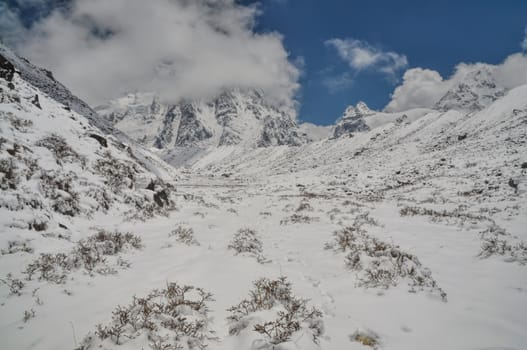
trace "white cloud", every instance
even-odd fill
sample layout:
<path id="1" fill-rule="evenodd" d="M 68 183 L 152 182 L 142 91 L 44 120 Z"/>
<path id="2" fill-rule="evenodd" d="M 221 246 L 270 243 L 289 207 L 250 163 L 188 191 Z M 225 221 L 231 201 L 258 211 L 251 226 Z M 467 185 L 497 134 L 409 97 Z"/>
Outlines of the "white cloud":
<path id="1" fill-rule="evenodd" d="M 506 89 L 510 89 L 527 83 L 527 56 L 520 53 L 516 53 L 507 57 L 500 65 L 493 65 L 481 63 L 460 63 L 456 67 L 453 75 L 445 80 L 441 76 L 437 71 L 420 68 L 413 68 L 406 71 L 404 75 L 402 84 L 395 89 L 391 96 L 391 100 L 384 109 L 389 112 L 397 112 L 419 107 L 430 108 L 443 97 L 446 92 L 455 84 L 461 82 L 468 73 L 483 67 L 487 67 L 495 80 L 497 85 Z"/>
<path id="2" fill-rule="evenodd" d="M 336 38 L 325 42 L 326 46 L 334 47 L 341 58 L 355 71 L 360 71 L 368 69 L 372 69 L 380 72 L 392 77 L 398 72 L 408 66 L 408 61 L 406 56 L 392 51 L 383 51 L 382 49 L 375 47 L 364 41 L 351 38 L 345 39 L 340 39 Z"/>
<path id="3" fill-rule="evenodd" d="M 418 68 L 414 68 L 406 71 L 404 75 L 402 84 L 395 89 L 391 97 L 390 103 L 386 106 L 385 110 L 391 112 L 401 111 L 421 107 L 430 107 L 436 102 L 445 94 L 449 87 L 449 83 L 444 81 L 440 74 L 436 71 L 427 69 Z"/>
<path id="4" fill-rule="evenodd" d="M 262 90 L 277 104 L 293 106 L 293 98 L 298 88 L 299 68 L 291 62 L 283 45 L 281 35 L 277 33 L 256 34 L 252 29 L 259 11 L 257 7 L 240 5 L 233 0 L 75 0 L 71 11 L 56 11 L 35 25 L 29 33 L 18 40 L 18 51 L 38 64 L 48 68 L 77 94 L 94 104 L 102 103 L 131 90 L 158 91 L 166 101 L 175 102 L 181 98 L 204 97 L 214 95 L 224 88 L 235 87 L 254 87 Z"/>

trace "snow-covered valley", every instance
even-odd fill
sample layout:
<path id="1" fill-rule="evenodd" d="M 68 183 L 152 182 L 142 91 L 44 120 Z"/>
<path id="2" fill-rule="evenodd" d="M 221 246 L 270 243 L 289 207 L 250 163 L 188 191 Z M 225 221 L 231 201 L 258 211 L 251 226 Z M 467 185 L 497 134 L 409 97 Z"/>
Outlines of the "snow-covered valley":
<path id="1" fill-rule="evenodd" d="M 199 151 L 173 167 L 162 161 L 171 157 L 158 151 L 141 144 L 110 127 L 104 131 L 91 119 L 22 77 L 6 59 L 0 67 L 0 342 L 2 349 L 303 349 L 524 349 L 527 342 L 527 84 L 499 94 L 474 111 L 417 109 L 401 113 L 360 112 L 366 108 L 351 108 L 339 121 L 338 137 L 266 147 L 248 147 L 244 144 L 201 146 Z M 443 99 L 442 106 L 453 106 L 460 98 Z"/>

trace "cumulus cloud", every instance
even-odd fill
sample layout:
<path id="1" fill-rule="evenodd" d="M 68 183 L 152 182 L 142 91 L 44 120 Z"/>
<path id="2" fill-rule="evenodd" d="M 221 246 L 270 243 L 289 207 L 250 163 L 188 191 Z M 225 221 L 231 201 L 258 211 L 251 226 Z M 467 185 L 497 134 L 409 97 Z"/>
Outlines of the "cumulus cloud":
<path id="1" fill-rule="evenodd" d="M 450 86 L 449 82 L 445 82 L 441 76 L 437 71 L 420 68 L 414 68 L 406 71 L 404 75 L 402 84 L 395 89 L 392 95 L 391 100 L 384 110 L 391 112 L 401 111 L 421 107 L 430 107 L 440 99 L 446 92 Z"/>
<path id="2" fill-rule="evenodd" d="M 437 71 L 420 68 L 413 68 L 406 71 L 404 75 L 402 84 L 395 89 L 391 96 L 391 100 L 384 109 L 389 112 L 395 112 L 402 111 L 414 108 L 430 108 L 444 96 L 447 91 L 455 85 L 464 81 L 466 76 L 471 72 L 481 69 L 485 69 L 489 71 L 496 84 L 501 87 L 507 89 L 511 89 L 521 85 L 527 84 L 527 56 L 521 53 L 517 53 L 509 56 L 499 65 L 493 65 L 482 63 L 461 63 L 457 65 L 453 73 L 448 79 L 444 79 Z"/>
<path id="3" fill-rule="evenodd" d="M 258 7 L 241 5 L 234 0 L 74 0 L 67 10 L 56 10 L 32 26 L 30 30 L 17 40 L 17 50 L 38 64 L 48 68 L 77 94 L 93 104 L 99 104 L 133 90 L 158 92 L 166 102 L 175 102 L 182 98 L 198 98 L 211 96 L 226 88 L 236 87 L 261 89 L 276 104 L 292 107 L 300 73 L 298 66 L 291 62 L 278 33 L 257 34 L 252 28 L 259 13 Z"/>
<path id="4" fill-rule="evenodd" d="M 364 41 L 351 38 L 345 39 L 334 38 L 325 42 L 326 46 L 332 47 L 336 49 L 339 56 L 355 71 L 360 71 L 368 69 L 372 69 L 380 72 L 392 77 L 398 72 L 408 66 L 408 61 L 406 56 L 392 51 L 385 51 L 379 48 L 375 47 Z"/>

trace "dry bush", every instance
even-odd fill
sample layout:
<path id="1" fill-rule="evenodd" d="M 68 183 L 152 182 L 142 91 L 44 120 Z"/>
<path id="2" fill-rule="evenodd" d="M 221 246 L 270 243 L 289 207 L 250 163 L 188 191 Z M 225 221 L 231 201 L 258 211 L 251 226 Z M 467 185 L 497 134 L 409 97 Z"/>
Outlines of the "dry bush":
<path id="1" fill-rule="evenodd" d="M 75 216 L 80 213 L 79 194 L 73 190 L 74 185 L 73 181 L 77 179 L 76 173 L 70 172 L 68 173 L 56 171 L 45 171 L 43 170 L 40 177 L 40 187 L 44 196 L 52 200 L 52 209 L 61 214 L 69 216 Z"/>
<path id="2" fill-rule="evenodd" d="M 0 282 L 4 283 L 9 289 L 10 293 L 10 295 L 14 295 L 19 296 L 22 294 L 21 292 L 25 286 L 25 283 L 21 280 L 13 277 L 12 273 L 8 273 L 5 278 L 6 279 L 0 279 Z"/>
<path id="3" fill-rule="evenodd" d="M 21 132 L 24 133 L 28 132 L 30 127 L 34 124 L 31 120 L 25 119 L 20 118 L 10 112 L 4 113 L 6 112 L 2 112 L 0 115 L 1 116 L 9 121 L 12 127 Z"/>
<path id="4" fill-rule="evenodd" d="M 236 233 L 227 248 L 234 250 L 236 255 L 241 254 L 248 255 L 254 257 L 259 263 L 263 263 L 268 262 L 263 255 L 263 244 L 258 235 L 256 231 L 246 228 L 241 229 Z"/>
<path id="5" fill-rule="evenodd" d="M 305 224 L 313 222 L 318 221 L 318 218 L 314 217 L 307 216 L 305 215 L 294 214 L 289 217 L 282 219 L 280 222 L 281 225 L 296 224 Z"/>
<path id="6" fill-rule="evenodd" d="M 31 253 L 35 252 L 34 251 L 34 250 L 29 243 L 31 241 L 27 240 L 20 241 L 14 240 L 16 241 L 8 241 L 8 245 L 7 249 L 2 249 L 0 252 L 2 255 L 13 254 L 20 252 Z"/>
<path id="7" fill-rule="evenodd" d="M 307 211 L 311 211 L 315 210 L 313 208 L 307 200 L 303 200 L 296 209 L 296 212 Z"/>
<path id="8" fill-rule="evenodd" d="M 376 350 L 379 348 L 380 339 L 378 335 L 375 333 L 371 331 L 357 331 L 350 335 L 350 340 L 353 342 L 358 342 L 362 344 L 364 346 L 370 347 Z"/>
<path id="9" fill-rule="evenodd" d="M 493 223 L 492 219 L 486 216 L 482 215 L 477 215 L 465 212 L 461 206 L 455 209 L 450 211 L 446 210 L 435 210 L 427 208 L 412 206 L 414 207 L 407 206 L 400 208 L 400 216 L 428 216 L 434 222 L 445 222 L 449 224 L 458 225 L 463 225 L 468 222 L 469 223 L 473 223 L 475 224 L 483 222 L 489 222 Z"/>
<path id="10" fill-rule="evenodd" d="M 209 325 L 210 321 L 208 316 L 209 310 L 207 303 L 213 301 L 212 295 L 202 289 L 189 286 L 181 286 L 175 283 L 167 283 L 166 289 L 155 290 L 143 298 L 134 297 L 132 303 L 127 306 L 118 306 L 112 313 L 112 318 L 108 325 L 98 325 L 96 331 L 85 338 L 78 350 L 98 349 L 109 345 L 113 348 L 124 344 L 129 348 L 144 349 L 148 341 L 148 348 L 155 350 L 170 350 L 197 349 L 202 350 L 207 348 L 209 342 L 215 340 L 214 334 Z"/>
<path id="11" fill-rule="evenodd" d="M 523 241 L 520 241 L 516 243 L 511 243 L 506 237 L 510 238 L 512 236 L 506 232 L 506 230 L 494 224 L 492 225 L 486 230 L 480 233 L 481 240 L 482 240 L 481 250 L 477 256 L 483 258 L 488 258 L 492 256 L 501 256 L 505 257 L 505 260 L 509 262 L 517 262 L 522 265 L 527 264 L 527 243 Z"/>
<path id="12" fill-rule="evenodd" d="M 110 232 L 100 230 L 98 233 L 84 240 L 80 240 L 72 250 L 68 253 L 42 254 L 36 260 L 29 264 L 24 272 L 27 276 L 28 281 L 32 279 L 34 275 L 37 275 L 38 279 L 58 284 L 64 283 L 69 273 L 82 268 L 91 274 L 94 272 L 101 274 L 110 274 L 116 272 L 107 261 L 107 257 L 116 255 L 128 249 L 138 249 L 142 247 L 140 238 L 130 233 Z M 129 264 L 118 257 L 115 263 L 119 266 L 128 268 Z"/>
<path id="13" fill-rule="evenodd" d="M 0 190 L 16 189 L 20 182 L 20 178 L 16 171 L 17 167 L 12 159 L 0 159 Z"/>
<path id="14" fill-rule="evenodd" d="M 274 281 L 267 278 L 262 278 L 254 282 L 254 288 L 250 291 L 248 299 L 242 300 L 239 304 L 228 309 L 231 314 L 228 318 L 231 324 L 228 332 L 232 335 L 237 335 L 251 325 L 254 331 L 263 335 L 269 344 L 275 345 L 289 341 L 294 333 L 303 330 L 309 333 L 312 337 L 313 342 L 317 343 L 324 330 L 321 311 L 314 307 L 308 308 L 308 300 L 296 297 L 292 292 L 291 285 L 285 276 Z M 276 318 L 270 321 L 262 320 L 255 316 L 259 311 L 276 310 Z"/>
<path id="15" fill-rule="evenodd" d="M 196 239 L 194 235 L 194 230 L 191 228 L 186 228 L 180 225 L 169 234 L 170 237 L 175 236 L 177 241 L 181 243 L 185 244 L 189 246 L 196 245 L 194 246 L 199 246 L 200 244 Z"/>
<path id="16" fill-rule="evenodd" d="M 145 221 L 153 218 L 157 216 L 163 216 L 168 217 L 170 211 L 177 210 L 175 203 L 169 200 L 168 190 L 164 192 L 166 197 L 164 197 L 160 205 L 159 198 L 156 199 L 156 194 L 149 196 L 148 194 L 134 193 L 126 193 L 124 202 L 128 205 L 132 207 L 132 208 L 124 214 L 130 220 L 136 220 Z"/>
<path id="17" fill-rule="evenodd" d="M 410 293 L 426 289 L 437 294 L 446 302 L 446 293 L 440 288 L 432 277 L 430 270 L 422 265 L 416 256 L 403 251 L 396 245 L 382 241 L 366 233 L 365 224 L 374 225 L 378 223 L 366 214 L 358 215 L 352 225 L 334 232 L 334 242 L 326 243 L 325 248 L 348 253 L 345 258 L 346 267 L 358 273 L 359 286 L 367 287 L 378 287 L 387 288 L 398 285 L 401 279 L 406 279 L 410 288 Z"/>
<path id="18" fill-rule="evenodd" d="M 108 151 L 104 153 L 103 158 L 97 160 L 94 166 L 94 170 L 106 179 L 106 183 L 114 193 L 119 193 L 123 188 L 127 188 L 131 189 L 135 187 L 136 175 L 138 172 L 134 163 L 129 161 L 118 160 L 117 158 L 113 157 L 111 153 Z"/>
<path id="19" fill-rule="evenodd" d="M 57 164 L 61 165 L 64 163 L 73 163 L 78 162 L 84 167 L 86 163 L 86 157 L 79 155 L 76 151 L 71 148 L 63 137 L 55 134 L 53 134 L 40 140 L 36 144 L 36 146 L 44 147 L 51 151 L 55 158 Z"/>
<path id="20" fill-rule="evenodd" d="M 33 318 L 36 317 L 36 312 L 32 308 L 28 310 L 26 310 L 24 311 L 23 318 L 23 322 L 26 323 Z"/>

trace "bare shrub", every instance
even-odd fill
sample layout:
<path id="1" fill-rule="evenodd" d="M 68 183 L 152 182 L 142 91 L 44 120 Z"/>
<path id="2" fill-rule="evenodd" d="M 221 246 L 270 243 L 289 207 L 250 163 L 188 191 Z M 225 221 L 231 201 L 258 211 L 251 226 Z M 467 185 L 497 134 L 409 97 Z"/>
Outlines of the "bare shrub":
<path id="1" fill-rule="evenodd" d="M 20 181 L 20 178 L 16 171 L 17 169 L 13 159 L 0 159 L 0 190 L 16 189 Z"/>
<path id="2" fill-rule="evenodd" d="M 492 256 L 501 256 L 505 257 L 505 260 L 509 262 L 517 262 L 523 265 L 527 263 L 527 243 L 523 241 L 520 241 L 516 243 L 512 243 L 506 238 L 511 238 L 509 234 L 502 228 L 497 225 L 491 225 L 488 229 L 480 233 L 481 239 L 482 241 L 481 250 L 477 256 L 483 258 L 488 258 Z"/>
<path id="3" fill-rule="evenodd" d="M 296 224 L 305 224 L 310 223 L 316 221 L 318 221 L 318 218 L 308 216 L 304 215 L 294 214 L 289 217 L 282 219 L 280 222 L 281 225 Z"/>
<path id="4" fill-rule="evenodd" d="M 200 244 L 196 239 L 194 235 L 194 232 L 192 228 L 186 228 L 180 225 L 169 234 L 170 237 L 175 236 L 177 241 L 186 245 L 190 246 L 194 245 L 199 246 Z"/>
<path id="5" fill-rule="evenodd" d="M 334 242 L 326 243 L 325 248 L 348 253 L 345 257 L 346 267 L 358 273 L 358 286 L 369 287 L 378 287 L 387 288 L 398 285 L 401 279 L 406 279 L 410 288 L 410 293 L 426 289 L 437 294 L 446 302 L 446 293 L 440 288 L 432 277 L 430 270 L 422 265 L 416 256 L 403 251 L 396 245 L 382 241 L 366 233 L 364 225 L 374 225 L 378 223 L 366 213 L 356 217 L 353 225 L 334 232 Z"/>
<path id="6" fill-rule="evenodd" d="M 307 211 L 311 211 L 315 210 L 313 208 L 307 200 L 303 200 L 299 205 L 297 209 L 296 208 L 296 212 Z"/>
<path id="7" fill-rule="evenodd" d="M 471 223 L 489 222 L 493 223 L 492 219 L 486 216 L 482 215 L 477 215 L 465 212 L 461 206 L 451 211 L 447 210 L 435 210 L 427 208 L 421 207 L 415 207 L 405 206 L 400 209 L 400 216 L 428 216 L 434 222 L 444 222 L 451 224 L 463 225 L 468 222 Z"/>
<path id="8" fill-rule="evenodd" d="M 0 282 L 4 283 L 9 289 L 10 293 L 10 295 L 14 295 L 19 296 L 22 294 L 21 292 L 25 285 L 25 283 L 21 280 L 13 277 L 12 273 L 8 273 L 5 278 L 6 279 L 0 279 Z"/>
<path id="9" fill-rule="evenodd" d="M 40 186 L 44 196 L 52 200 L 52 209 L 61 214 L 69 216 L 75 216 L 80 213 L 79 194 L 73 190 L 74 185 L 73 181 L 77 179 L 76 174 L 72 172 L 64 173 L 66 172 L 52 171 L 42 171 L 40 178 Z"/>
<path id="10" fill-rule="evenodd" d="M 248 255 L 254 257 L 260 263 L 268 262 L 263 255 L 263 244 L 258 235 L 256 231 L 246 228 L 241 229 L 236 233 L 227 248 L 234 250 L 236 255 L 241 254 Z"/>
<path id="11" fill-rule="evenodd" d="M 34 251 L 34 250 L 29 243 L 29 240 L 17 241 L 19 240 L 16 240 L 12 241 L 8 241 L 8 244 L 7 249 L 3 249 L 0 251 L 2 255 L 13 254 L 20 252 L 31 253 L 35 252 Z"/>
<path id="12" fill-rule="evenodd" d="M 26 310 L 24 311 L 23 318 L 23 322 L 26 323 L 30 320 L 36 316 L 36 312 L 32 308 L 28 310 Z"/>
<path id="13" fill-rule="evenodd" d="M 157 205 L 156 203 L 152 202 L 145 196 L 130 195 L 125 197 L 125 203 L 133 207 L 133 208 L 126 212 L 125 215 L 128 220 L 136 220 L 145 221 L 151 219 L 160 214 L 168 217 L 168 213 Z"/>
<path id="14" fill-rule="evenodd" d="M 44 147 L 51 151 L 55 158 L 56 162 L 60 165 L 64 163 L 71 163 L 78 162 L 84 167 L 86 163 L 86 158 L 78 154 L 66 141 L 61 135 L 53 134 L 40 140 L 36 144 L 36 146 Z"/>
<path id="15" fill-rule="evenodd" d="M 376 350 L 379 348 L 380 339 L 378 335 L 375 333 L 371 331 L 357 331 L 350 335 L 350 340 L 354 342 L 358 342 L 362 344 L 364 346 L 370 347 Z"/>
<path id="16" fill-rule="evenodd" d="M 206 349 L 209 342 L 216 339 L 209 325 L 210 321 L 208 315 L 209 309 L 207 304 L 213 300 L 212 295 L 202 289 L 189 286 L 181 286 L 175 283 L 167 283 L 166 289 L 155 290 L 143 298 L 134 297 L 132 303 L 127 306 L 118 306 L 112 313 L 111 321 L 106 325 L 98 325 L 96 331 L 88 335 L 77 350 L 99 349 L 102 343 L 118 345 L 125 345 L 130 348 L 143 348 L 144 339 L 148 340 L 150 349 L 159 350 Z"/>
<path id="17" fill-rule="evenodd" d="M 41 254 L 39 258 L 29 264 L 24 272 L 30 281 L 36 274 L 39 280 L 43 280 L 58 284 L 64 283 L 69 273 L 75 270 L 83 268 L 90 274 L 94 272 L 101 274 L 107 274 L 117 272 L 107 263 L 107 257 L 116 255 L 127 249 L 137 249 L 141 248 L 141 239 L 131 233 L 109 232 L 101 230 L 98 233 L 84 240 L 79 241 L 76 245 L 73 250 L 68 253 L 45 254 Z M 122 267 L 128 266 L 126 262 L 118 258 L 115 264 Z"/>
<path id="18" fill-rule="evenodd" d="M 95 171 L 106 179 L 106 183 L 114 192 L 119 193 L 124 187 L 131 189 L 135 187 L 137 170 L 135 164 L 129 161 L 123 161 L 113 157 L 111 153 L 108 151 L 104 153 L 104 158 L 97 160 L 94 166 Z"/>
<path id="19" fill-rule="evenodd" d="M 321 311 L 314 307 L 308 308 L 308 300 L 296 297 L 292 292 L 291 285 L 285 276 L 274 281 L 267 278 L 262 278 L 254 282 L 254 287 L 249 294 L 249 298 L 242 300 L 239 304 L 228 309 L 231 314 L 228 318 L 231 324 L 228 332 L 232 335 L 237 335 L 251 325 L 254 331 L 264 336 L 269 344 L 275 345 L 289 341 L 294 333 L 303 330 L 308 332 L 312 337 L 313 342 L 317 343 L 324 330 Z M 260 311 L 271 310 L 275 311 L 276 318 L 269 320 L 264 320 L 255 315 Z"/>

